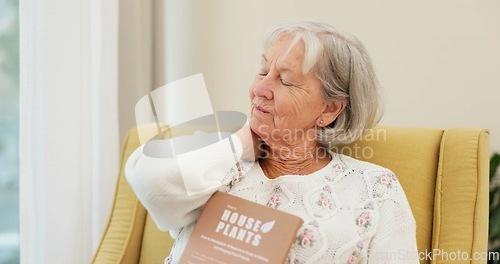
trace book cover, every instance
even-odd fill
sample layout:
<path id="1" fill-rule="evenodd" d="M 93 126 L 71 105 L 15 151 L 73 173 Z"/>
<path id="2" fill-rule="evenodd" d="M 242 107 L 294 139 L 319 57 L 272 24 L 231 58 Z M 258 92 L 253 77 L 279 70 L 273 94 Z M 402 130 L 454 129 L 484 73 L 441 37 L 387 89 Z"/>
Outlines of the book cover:
<path id="1" fill-rule="evenodd" d="M 249 263 L 284 263 L 292 244 L 296 241 L 296 234 L 303 222 L 300 217 L 240 198 L 233 195 L 217 191 L 208 201 L 201 214 L 180 260 L 181 264 L 215 263 L 222 264 Z"/>

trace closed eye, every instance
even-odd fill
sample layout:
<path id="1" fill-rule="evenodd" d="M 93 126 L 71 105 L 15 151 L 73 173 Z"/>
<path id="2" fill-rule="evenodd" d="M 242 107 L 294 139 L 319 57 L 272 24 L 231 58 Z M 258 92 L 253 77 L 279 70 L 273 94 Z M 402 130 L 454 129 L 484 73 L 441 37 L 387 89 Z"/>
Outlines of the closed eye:
<path id="1" fill-rule="evenodd" d="M 285 86 L 290 87 L 288 86 L 293 86 L 293 85 L 285 81 L 281 78 L 280 79 L 281 84 L 283 84 Z"/>

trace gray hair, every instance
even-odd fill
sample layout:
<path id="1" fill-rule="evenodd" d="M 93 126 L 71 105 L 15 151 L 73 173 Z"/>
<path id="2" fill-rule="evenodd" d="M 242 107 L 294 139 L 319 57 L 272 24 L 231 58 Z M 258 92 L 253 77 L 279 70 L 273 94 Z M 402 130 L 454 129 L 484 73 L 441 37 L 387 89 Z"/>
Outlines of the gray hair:
<path id="1" fill-rule="evenodd" d="M 269 30 L 265 36 L 264 49 L 268 49 L 276 40 L 285 35 L 293 37 L 289 50 L 300 41 L 304 42 L 305 50 L 303 68 L 304 74 L 312 70 L 321 82 L 324 89 L 325 100 L 331 101 L 347 99 L 347 106 L 333 122 L 320 130 L 317 139 L 320 144 L 329 148 L 341 144 L 348 144 L 362 137 L 363 133 L 377 124 L 383 113 L 379 92 L 379 85 L 371 61 L 363 44 L 355 37 L 337 30 L 329 24 L 311 21 L 301 21 L 277 25 Z"/>

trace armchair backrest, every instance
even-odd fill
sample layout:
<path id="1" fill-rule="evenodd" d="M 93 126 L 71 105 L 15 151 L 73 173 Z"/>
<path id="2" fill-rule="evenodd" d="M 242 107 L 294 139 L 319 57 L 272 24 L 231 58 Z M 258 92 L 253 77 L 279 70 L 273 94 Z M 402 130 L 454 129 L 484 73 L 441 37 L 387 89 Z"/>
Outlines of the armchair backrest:
<path id="1" fill-rule="evenodd" d="M 473 252 L 487 252 L 488 233 L 489 163 L 489 131 L 476 128 L 453 128 L 444 130 L 389 127 L 380 127 L 367 135 L 363 139 L 340 150 L 344 153 L 371 162 L 391 169 L 397 176 L 402 185 L 417 223 L 417 241 L 421 259 L 421 263 L 440 263 L 441 261 L 432 262 L 424 253 L 435 250 L 442 252 L 443 262 L 448 264 L 452 254 L 459 252 L 465 252 L 472 257 Z M 445 252 L 450 258 L 446 261 Z"/>
<path id="2" fill-rule="evenodd" d="M 489 185 L 488 168 L 489 153 L 488 149 L 489 139 L 488 131 L 476 128 L 454 128 L 445 130 L 391 127 L 377 127 L 359 141 L 347 146 L 340 146 L 335 149 L 344 154 L 389 168 L 397 175 L 407 196 L 417 223 L 417 241 L 420 252 L 428 252 L 435 248 L 446 252 L 468 252 L 470 257 L 475 252 L 487 252 L 488 206 Z M 137 130 L 133 129 L 128 134 L 122 151 L 120 171 L 112 213 L 99 247 L 92 263 L 163 263 L 173 242 L 168 233 L 159 231 L 152 219 L 143 208 L 125 179 L 124 166 L 128 157 L 140 144 Z M 432 263 L 428 258 L 420 263 Z"/>

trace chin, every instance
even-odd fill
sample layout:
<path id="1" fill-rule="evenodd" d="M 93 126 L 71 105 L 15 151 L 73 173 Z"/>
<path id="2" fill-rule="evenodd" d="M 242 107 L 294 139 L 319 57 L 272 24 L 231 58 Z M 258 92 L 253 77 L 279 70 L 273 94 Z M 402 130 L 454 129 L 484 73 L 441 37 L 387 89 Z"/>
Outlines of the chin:
<path id="1" fill-rule="evenodd" d="M 250 122 L 250 126 L 251 130 L 261 138 L 266 138 L 266 136 L 271 134 L 272 127 L 269 125 L 265 123 L 264 123 L 260 120 L 258 120 L 252 117 Z"/>

